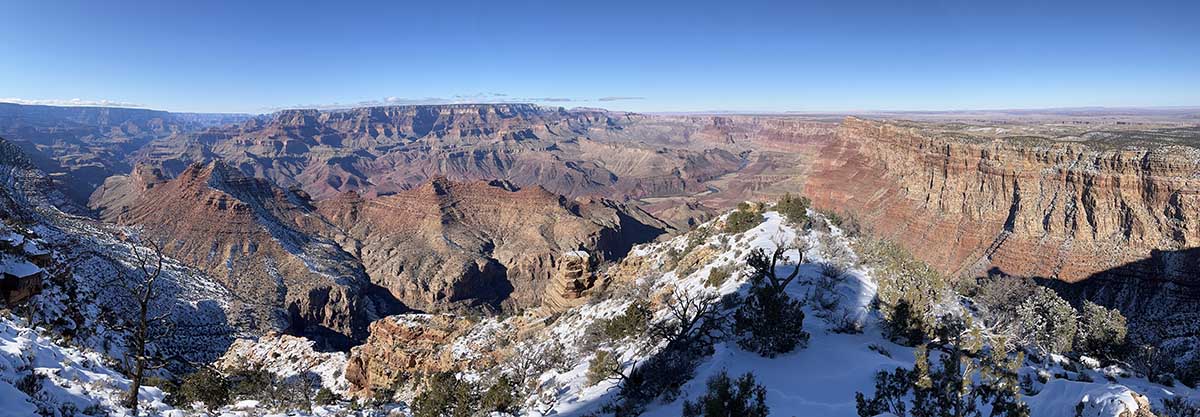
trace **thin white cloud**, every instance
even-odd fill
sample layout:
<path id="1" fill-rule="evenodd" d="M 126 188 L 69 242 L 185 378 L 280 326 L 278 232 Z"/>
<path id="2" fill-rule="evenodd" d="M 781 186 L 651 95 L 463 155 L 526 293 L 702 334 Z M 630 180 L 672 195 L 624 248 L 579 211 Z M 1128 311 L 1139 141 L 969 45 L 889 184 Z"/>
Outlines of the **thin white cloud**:
<path id="1" fill-rule="evenodd" d="M 642 100 L 646 99 L 645 97 L 635 96 L 607 96 L 605 97 L 601 97 L 596 99 L 596 101 L 603 102 L 619 101 L 638 100 Z"/>
<path id="2" fill-rule="evenodd" d="M 33 99 L 11 98 L 0 98 L 0 102 L 28 105 L 72 106 L 93 107 L 116 107 L 145 108 L 141 104 L 117 101 L 104 99 L 94 100 L 75 98 L 71 99 Z"/>

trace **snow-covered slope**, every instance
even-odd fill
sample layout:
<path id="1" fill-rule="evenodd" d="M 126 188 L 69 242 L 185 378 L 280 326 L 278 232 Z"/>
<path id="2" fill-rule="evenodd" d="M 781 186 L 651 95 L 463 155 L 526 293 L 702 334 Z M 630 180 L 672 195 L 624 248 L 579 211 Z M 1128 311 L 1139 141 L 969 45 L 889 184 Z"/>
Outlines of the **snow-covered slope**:
<path id="1" fill-rule="evenodd" d="M 719 287 L 708 287 L 704 282 L 712 268 L 732 264 L 744 269 L 750 249 L 761 248 L 769 253 L 780 243 L 797 243 L 806 248 L 799 278 L 786 289 L 793 298 L 806 301 L 804 329 L 812 335 L 806 348 L 769 359 L 744 350 L 732 341 L 717 342 L 714 354 L 704 360 L 676 400 L 650 405 L 645 416 L 679 416 L 683 401 L 703 394 L 707 378 L 724 370 L 733 376 L 751 372 L 768 391 L 766 401 L 773 415 L 796 416 L 856 416 L 855 393 L 873 394 L 876 371 L 913 367 L 914 349 L 890 342 L 881 332 L 879 314 L 872 307 L 876 286 L 871 270 L 858 263 L 846 237 L 834 226 L 827 232 L 794 229 L 776 212 L 766 212 L 766 221 L 749 231 L 736 235 L 713 233 L 697 246 L 694 235 L 682 235 L 672 240 L 636 248 L 627 263 L 648 262 L 635 281 L 614 286 L 643 287 L 639 290 L 614 290 L 611 296 L 565 312 L 538 334 L 526 337 L 512 349 L 521 357 L 562 357 L 558 364 L 533 368 L 550 370 L 532 376 L 537 387 L 526 402 L 525 416 L 581 416 L 597 411 L 617 394 L 619 382 L 613 379 L 589 386 L 586 375 L 596 347 L 586 341 L 586 331 L 595 321 L 620 315 L 628 304 L 641 297 L 657 297 L 677 291 L 722 295 L 747 290 L 746 275 L 742 270 Z M 1084 369 L 1073 372 L 1056 363 L 1040 364 L 1029 362 L 1019 372 L 1033 376 L 1040 374 L 1052 375 L 1047 383 L 1034 382 L 1036 394 L 1024 397 L 1035 417 L 1074 416 L 1077 404 L 1082 403 L 1083 416 L 1115 416 L 1147 406 L 1146 395 L 1150 404 L 1171 396 L 1197 397 L 1197 392 L 1185 387 L 1165 388 L 1115 369 Z M 639 347 L 645 336 L 600 346 L 618 354 L 625 369 L 632 368 L 655 352 Z M 693 252 L 708 246 L 712 253 L 701 257 L 703 263 L 690 274 L 679 277 L 669 257 L 690 245 Z M 820 291 L 823 263 L 843 264 L 845 273 L 833 284 L 833 308 L 817 308 L 813 297 L 831 298 L 830 292 Z M 520 374 L 530 368 L 528 359 L 509 363 L 511 374 Z M 665 320 L 667 311 L 655 311 L 655 320 Z M 861 333 L 836 330 L 860 325 Z M 1071 376 L 1073 380 L 1054 378 L 1055 374 Z M 495 327 L 486 320 L 480 328 Z M 487 370 L 473 370 L 467 374 L 478 374 Z"/>
<path id="2" fill-rule="evenodd" d="M 39 329 L 31 328 L 4 315 L 0 315 L 0 416 L 26 417 L 36 415 L 62 416 L 93 415 L 126 416 L 129 411 L 119 405 L 123 394 L 128 390 L 129 380 L 104 364 L 108 360 L 98 353 L 64 346 L 40 333 Z M 142 408 L 159 412 L 167 411 L 171 408 L 163 403 L 164 393 L 155 387 L 143 387 L 141 391 Z"/>

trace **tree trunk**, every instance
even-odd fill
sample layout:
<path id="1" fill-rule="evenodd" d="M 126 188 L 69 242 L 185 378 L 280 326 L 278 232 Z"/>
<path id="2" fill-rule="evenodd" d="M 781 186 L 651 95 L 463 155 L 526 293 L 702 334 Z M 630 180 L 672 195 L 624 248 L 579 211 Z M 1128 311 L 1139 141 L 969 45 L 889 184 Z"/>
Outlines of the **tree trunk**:
<path id="1" fill-rule="evenodd" d="M 133 355 L 135 359 L 133 373 L 131 377 L 130 389 L 126 400 L 126 404 L 131 410 L 131 416 L 138 417 L 139 394 L 146 365 L 145 349 L 148 336 L 148 311 L 151 292 L 148 287 L 140 301 L 140 308 L 137 332 L 135 334 Z"/>

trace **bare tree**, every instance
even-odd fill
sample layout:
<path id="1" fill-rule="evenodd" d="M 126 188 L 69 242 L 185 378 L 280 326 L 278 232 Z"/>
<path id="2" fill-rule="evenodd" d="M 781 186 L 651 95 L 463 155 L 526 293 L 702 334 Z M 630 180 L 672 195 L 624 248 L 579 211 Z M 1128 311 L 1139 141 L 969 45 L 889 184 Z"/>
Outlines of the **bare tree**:
<path id="1" fill-rule="evenodd" d="M 780 293 L 799 275 L 800 266 L 804 261 L 804 247 L 799 244 L 789 245 L 783 241 L 782 237 L 778 236 L 772 239 L 775 246 L 774 250 L 769 258 L 761 248 L 756 248 L 749 256 L 747 260 L 748 264 L 758 276 L 765 278 L 764 282 L 775 292 Z M 787 276 L 782 278 L 777 275 L 776 268 L 781 261 L 786 264 L 791 260 L 784 253 L 795 248 L 799 253 L 799 257 L 792 270 Z"/>
<path id="2" fill-rule="evenodd" d="M 171 308 L 166 308 L 159 312 L 153 311 L 156 303 L 161 300 L 163 293 L 161 278 L 165 258 L 161 244 L 150 239 L 140 240 L 132 237 L 129 241 L 129 246 L 134 265 L 132 275 L 126 273 L 125 268 L 117 267 L 117 278 L 109 284 L 119 289 L 132 303 L 122 304 L 124 308 L 113 311 L 109 321 L 113 329 L 124 332 L 126 341 L 126 365 L 131 381 L 124 405 L 131 409 L 132 416 L 138 415 L 138 395 L 147 371 L 164 367 L 167 363 L 156 355 L 151 355 L 148 348 L 158 339 L 169 333 L 169 328 L 174 324 L 171 320 Z"/>
<path id="3" fill-rule="evenodd" d="M 718 314 L 718 297 L 714 294 L 702 291 L 694 292 L 678 289 L 664 303 L 670 318 L 655 326 L 654 332 L 671 343 L 688 342 L 701 337 L 710 337 L 711 333 L 719 329 L 721 318 Z"/>

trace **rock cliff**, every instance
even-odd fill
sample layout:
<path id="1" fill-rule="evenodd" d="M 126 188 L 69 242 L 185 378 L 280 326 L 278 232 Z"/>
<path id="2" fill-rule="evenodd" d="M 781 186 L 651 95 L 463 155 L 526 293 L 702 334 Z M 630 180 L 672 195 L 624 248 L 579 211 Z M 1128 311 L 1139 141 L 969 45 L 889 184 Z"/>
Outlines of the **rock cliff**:
<path id="1" fill-rule="evenodd" d="M 1150 257 L 1152 250 L 1175 250 L 1200 246 L 1200 149 L 1188 146 L 1119 147 L 1106 149 L 1085 143 L 1026 138 L 973 135 L 959 130 L 938 130 L 913 124 L 848 119 L 843 122 L 835 139 L 824 148 L 805 189 L 818 206 L 848 210 L 859 215 L 883 235 L 901 241 L 931 263 L 948 273 L 978 272 L 991 266 L 1013 275 L 1049 277 L 1074 282 L 1094 274 Z M 1190 280 L 1194 278 L 1167 273 L 1167 279 Z"/>
<path id="2" fill-rule="evenodd" d="M 1130 131 L 1097 129 L 1066 135 L 1027 132 L 1019 127 L 989 127 L 877 121 L 847 118 L 819 155 L 807 178 L 806 191 L 816 206 L 853 213 L 873 229 L 875 234 L 901 243 L 919 257 L 951 275 L 977 275 L 991 273 L 1048 278 L 1078 285 L 1061 285 L 1064 290 L 1121 308 L 1134 324 L 1136 335 L 1148 341 L 1194 337 L 1195 304 L 1200 303 L 1200 257 L 1191 249 L 1200 246 L 1200 150 L 1195 147 L 1197 135 L 1188 129 L 1157 129 Z"/>

